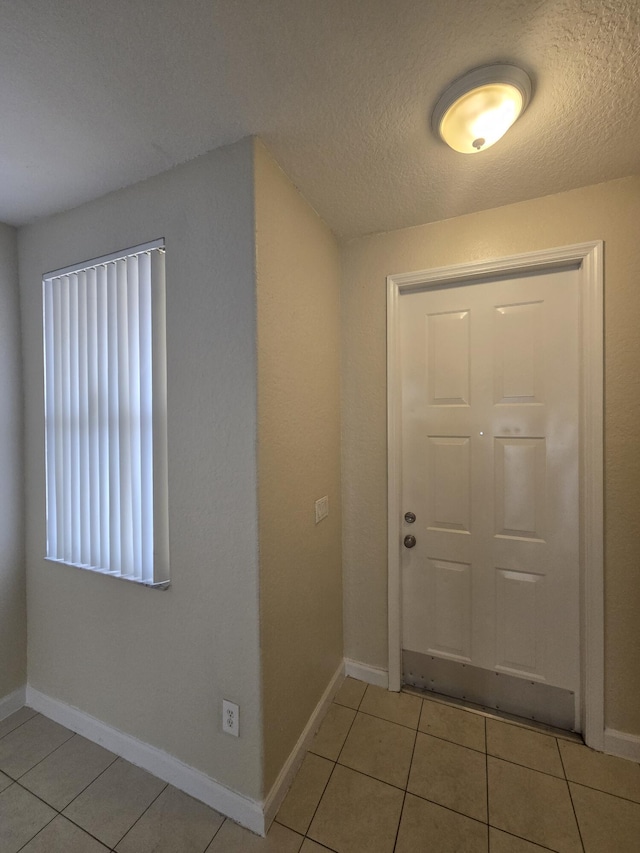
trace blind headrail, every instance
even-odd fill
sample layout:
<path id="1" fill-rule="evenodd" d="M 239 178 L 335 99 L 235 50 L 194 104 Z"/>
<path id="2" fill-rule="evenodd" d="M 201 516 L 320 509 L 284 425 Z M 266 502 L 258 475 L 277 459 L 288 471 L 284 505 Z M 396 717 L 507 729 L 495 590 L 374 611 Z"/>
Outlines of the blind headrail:
<path id="1" fill-rule="evenodd" d="M 145 243 L 125 251 L 116 252 L 97 258 L 78 263 L 43 274 L 43 282 L 66 275 L 82 272 L 115 261 L 120 260 L 138 255 L 158 249 L 164 250 L 164 239 L 161 238 L 156 240 Z"/>

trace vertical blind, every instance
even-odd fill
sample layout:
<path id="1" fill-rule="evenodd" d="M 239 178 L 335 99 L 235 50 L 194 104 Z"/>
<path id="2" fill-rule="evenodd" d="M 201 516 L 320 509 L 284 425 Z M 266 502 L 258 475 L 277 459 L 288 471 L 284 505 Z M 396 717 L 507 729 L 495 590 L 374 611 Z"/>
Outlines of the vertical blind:
<path id="1" fill-rule="evenodd" d="M 159 241 L 79 266 L 58 271 L 43 277 L 45 372 L 46 483 L 47 558 L 152 585 L 167 583 L 169 571 L 166 438 L 165 280 L 163 243 Z"/>

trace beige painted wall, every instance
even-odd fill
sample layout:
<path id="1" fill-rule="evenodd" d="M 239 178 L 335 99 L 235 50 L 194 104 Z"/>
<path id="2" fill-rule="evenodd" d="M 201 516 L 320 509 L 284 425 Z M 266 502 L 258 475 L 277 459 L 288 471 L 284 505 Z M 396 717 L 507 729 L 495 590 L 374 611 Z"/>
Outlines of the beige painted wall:
<path id="1" fill-rule="evenodd" d="M 263 686 L 265 793 L 269 790 L 342 659 L 341 507 L 340 490 L 340 275 L 338 248 L 332 234 L 292 185 L 259 141 L 255 144 L 255 176 L 258 361 L 258 469 L 261 645 Z M 331 511 L 326 519 L 315 525 L 314 501 L 328 494 Z"/>
<path id="2" fill-rule="evenodd" d="M 640 334 L 639 329 L 640 307 L 640 178 L 633 177 L 428 225 L 351 241 L 343 247 L 342 327 L 343 413 L 343 555 L 345 598 L 345 656 L 376 666 L 387 667 L 386 406 L 386 275 L 485 259 L 599 239 L 605 240 L 605 567 L 606 671 L 605 710 L 607 727 L 640 735 L 640 571 Z"/>
<path id="3" fill-rule="evenodd" d="M 23 524 L 22 407 L 20 332 L 16 230 L 0 223 L 0 700 L 26 683 L 26 607 L 24 565 Z"/>
<path id="4" fill-rule="evenodd" d="M 29 682 L 33 687 L 167 752 L 248 797 L 260 798 L 262 786 L 256 475 L 256 397 L 253 143 L 247 139 L 129 188 L 22 229 L 19 235 L 26 425 L 26 523 L 29 638 L 28 649 Z M 171 588 L 162 593 L 45 560 L 41 275 L 45 272 L 160 237 L 166 241 L 169 505 Z M 236 739 L 221 732 L 222 697 L 240 704 L 242 736 Z"/>

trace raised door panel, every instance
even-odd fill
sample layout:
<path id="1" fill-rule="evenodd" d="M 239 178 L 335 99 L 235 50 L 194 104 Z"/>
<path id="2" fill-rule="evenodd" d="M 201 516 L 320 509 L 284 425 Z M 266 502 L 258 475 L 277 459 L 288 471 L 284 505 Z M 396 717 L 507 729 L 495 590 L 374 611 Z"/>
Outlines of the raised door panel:
<path id="1" fill-rule="evenodd" d="M 494 447 L 496 530 L 496 535 L 518 538 L 545 540 L 546 476 L 546 444 L 544 438 L 496 438 Z"/>
<path id="2" fill-rule="evenodd" d="M 404 587 L 405 613 L 403 628 L 403 648 L 437 654 L 447 657 L 465 661 L 470 660 L 472 651 L 471 566 L 466 563 L 430 558 L 424 560 L 411 560 L 406 570 Z M 408 605 L 416 601 L 424 602 L 425 610 L 415 608 Z"/>
<path id="3" fill-rule="evenodd" d="M 543 315 L 543 302 L 521 303 L 523 304 L 496 306 L 494 318 L 494 374 L 495 402 L 499 404 L 542 404 L 544 397 L 544 376 L 542 350 L 544 340 L 542 327 Z"/>
<path id="4" fill-rule="evenodd" d="M 544 652 L 540 638 L 539 627 L 544 616 L 543 584 L 544 578 L 539 575 L 498 568 L 496 572 L 496 665 L 499 669 L 526 675 L 542 677 L 544 670 Z"/>
<path id="5" fill-rule="evenodd" d="M 426 315 L 427 327 L 426 331 L 427 341 L 427 372 L 428 380 L 427 399 L 430 406 L 465 406 L 469 404 L 470 372 L 470 311 L 456 311 L 446 313 Z"/>
<path id="6" fill-rule="evenodd" d="M 460 437 L 430 436 L 428 442 L 427 489 L 427 525 L 429 529 L 466 533 L 470 532 L 471 505 L 470 500 L 470 441 L 468 436 Z"/>

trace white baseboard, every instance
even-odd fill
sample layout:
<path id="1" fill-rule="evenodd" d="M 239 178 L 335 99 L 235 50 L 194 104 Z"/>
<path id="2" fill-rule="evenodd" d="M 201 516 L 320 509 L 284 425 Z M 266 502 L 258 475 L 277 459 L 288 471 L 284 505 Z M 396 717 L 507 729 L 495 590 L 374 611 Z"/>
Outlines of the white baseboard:
<path id="1" fill-rule="evenodd" d="M 22 686 L 10 694 L 0 699 L 0 720 L 2 720 L 9 716 L 21 708 L 26 704 L 26 686 Z"/>
<path id="2" fill-rule="evenodd" d="M 388 689 L 389 683 L 389 678 L 387 670 L 375 667 L 349 659 L 345 659 L 345 671 L 346 675 L 370 684 Z"/>
<path id="3" fill-rule="evenodd" d="M 604 751 L 609 754 L 628 759 L 636 762 L 640 762 L 640 736 L 622 732 L 609 728 L 605 728 L 604 737 Z"/>
<path id="4" fill-rule="evenodd" d="M 304 758 L 305 753 L 322 721 L 341 683 L 345 673 L 344 662 L 341 662 L 309 720 L 265 800 L 263 806 L 265 830 L 269 828 Z"/>
<path id="5" fill-rule="evenodd" d="M 205 774 L 163 751 L 106 724 L 78 709 L 50 697 L 27 685 L 26 692 L 26 704 L 43 715 L 113 752 L 206 804 L 257 834 L 264 836 L 266 829 L 262 805 L 227 788 Z"/>
<path id="6" fill-rule="evenodd" d="M 215 809 L 231 819 L 259 835 L 265 835 L 279 808 L 314 736 L 339 688 L 345 674 L 374 685 L 388 687 L 388 671 L 350 660 L 341 662 L 311 716 L 295 746 L 263 803 L 245 797 L 227 788 L 205 774 L 165 752 L 102 722 L 86 713 L 28 686 L 0 701 L 0 719 L 25 705 L 133 763 Z"/>

